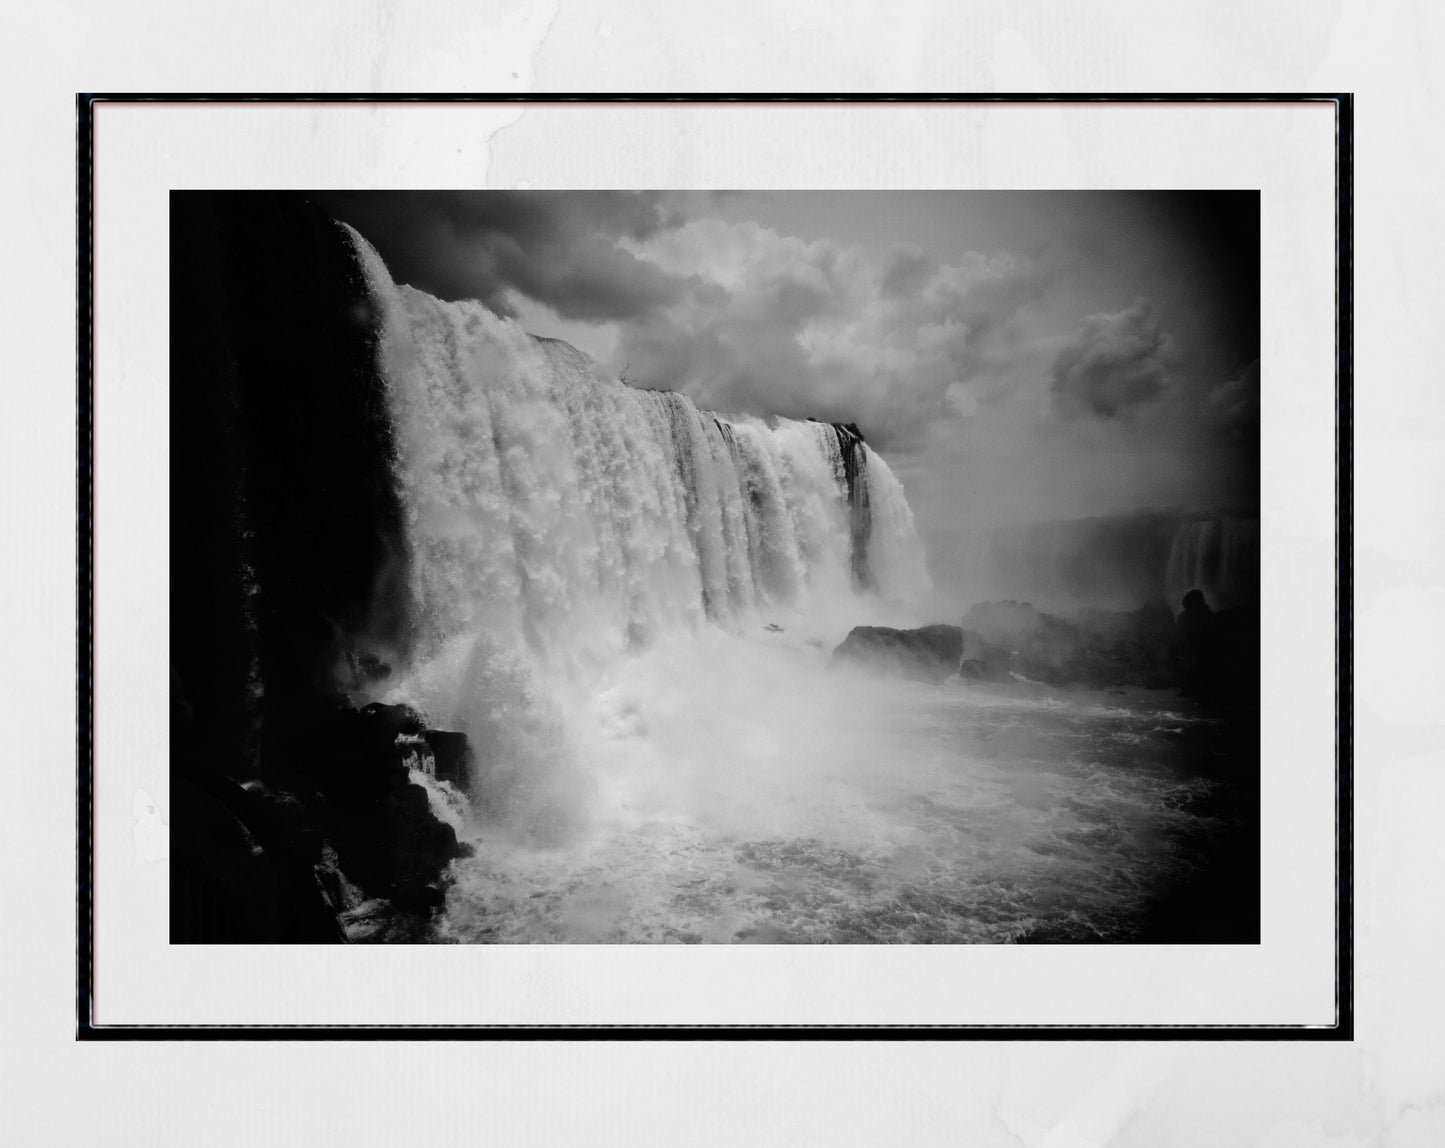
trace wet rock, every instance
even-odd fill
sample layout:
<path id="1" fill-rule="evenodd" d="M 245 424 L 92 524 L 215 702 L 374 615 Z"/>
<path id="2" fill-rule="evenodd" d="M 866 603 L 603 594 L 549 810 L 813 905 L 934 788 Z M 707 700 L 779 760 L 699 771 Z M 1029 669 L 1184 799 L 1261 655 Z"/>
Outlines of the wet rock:
<path id="1" fill-rule="evenodd" d="M 172 939 L 271 941 L 339 939 L 336 893 L 342 889 L 324 842 L 345 839 L 347 860 L 378 882 L 377 895 L 440 879 L 456 836 L 429 815 L 410 785 L 394 744 L 399 734 L 421 732 L 419 715 L 395 705 L 354 710 L 342 691 L 354 693 L 387 677 L 396 658 L 405 657 L 411 631 L 408 550 L 396 480 L 388 390 L 377 364 L 377 324 L 364 268 L 350 239 L 323 210 L 293 193 L 192 193 L 172 204 L 174 300 L 170 423 L 171 504 L 178 528 L 171 544 Z M 407 857 L 399 840 L 416 831 L 418 855 Z"/>
<path id="2" fill-rule="evenodd" d="M 393 736 L 403 734 L 413 735 L 421 732 L 424 725 L 420 716 L 414 709 L 405 705 L 387 705 L 380 703 L 373 703 L 361 709 L 361 715 L 373 724 L 376 728 L 390 732 Z"/>
<path id="3" fill-rule="evenodd" d="M 434 816 L 425 788 L 411 781 L 408 759 L 425 724 L 411 707 L 374 704 L 360 710 L 338 709 L 309 733 L 305 743 L 293 757 L 294 767 L 309 782 L 308 807 L 318 832 L 333 846 L 341 872 L 368 895 L 398 901 L 411 908 L 438 904 L 450 861 L 471 854 L 450 826 Z M 450 772 L 465 769 L 469 753 L 464 735 L 428 730 L 427 744 Z"/>
<path id="4" fill-rule="evenodd" d="M 290 816 L 290 811 L 218 774 L 198 771 L 173 779 L 171 822 L 171 939 L 173 943 L 329 943 L 344 940 L 337 918 L 339 908 L 322 883 L 319 836 L 309 824 Z"/>
<path id="5" fill-rule="evenodd" d="M 961 659 L 957 672 L 959 677 L 965 681 L 984 682 L 994 682 L 1008 680 L 1009 676 L 1006 669 L 1002 669 L 997 663 L 992 663 L 980 657 Z"/>
<path id="6" fill-rule="evenodd" d="M 1180 613 L 1175 621 L 1184 693 L 1210 707 L 1232 711 L 1257 712 L 1259 707 L 1260 665 L 1259 612 L 1257 607 L 1240 607 L 1214 612 L 1202 592 L 1195 588 L 1183 597 Z"/>
<path id="7" fill-rule="evenodd" d="M 1166 688 L 1180 683 L 1175 626 L 1169 611 L 1160 603 L 1134 611 L 1118 612 L 1091 610 L 1066 618 L 1044 613 L 1027 603 L 1003 601 L 976 604 L 962 617 L 960 626 L 934 625 L 906 631 L 881 627 L 856 627 L 834 653 L 834 661 L 848 661 L 919 680 L 941 680 L 955 673 L 963 680 L 973 682 L 1007 682 L 1020 678 L 1053 685 L 1075 685 L 1101 689 L 1129 687 Z M 1234 625 L 1230 634 L 1246 634 L 1248 625 Z M 1210 634 L 1217 625 L 1210 619 Z"/>
<path id="8" fill-rule="evenodd" d="M 919 680 L 940 681 L 955 673 L 963 650 L 963 637 L 960 627 L 940 624 L 907 630 L 884 627 L 855 627 L 833 652 L 833 663 L 853 663 Z"/>
<path id="9" fill-rule="evenodd" d="M 427 729 L 421 734 L 431 751 L 434 762 L 434 775 L 438 780 L 447 782 L 464 791 L 469 791 L 473 756 L 466 735 L 462 733 Z"/>

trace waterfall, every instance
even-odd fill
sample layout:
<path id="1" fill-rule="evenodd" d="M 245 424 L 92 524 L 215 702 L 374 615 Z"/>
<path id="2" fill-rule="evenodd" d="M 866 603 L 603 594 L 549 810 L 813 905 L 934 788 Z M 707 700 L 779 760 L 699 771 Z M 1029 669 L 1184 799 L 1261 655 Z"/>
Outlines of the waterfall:
<path id="1" fill-rule="evenodd" d="M 1181 523 L 1173 537 L 1166 574 L 1166 592 L 1171 605 L 1176 609 L 1185 593 L 1192 589 L 1200 589 L 1211 606 L 1218 608 L 1257 602 L 1259 591 L 1259 522 L 1257 518 L 1216 517 Z"/>
<path id="2" fill-rule="evenodd" d="M 379 358 L 389 393 L 410 562 L 412 635 L 395 690 L 446 728 L 464 728 L 483 759 L 513 775 L 542 771 L 571 754 L 569 724 L 609 665 L 664 638 L 709 627 L 745 632 L 819 612 L 858 621 L 868 601 L 918 601 L 928 588 L 922 551 L 901 485 L 854 427 L 788 419 L 725 416 L 698 409 L 685 394 L 630 388 L 568 343 L 535 337 L 473 301 L 447 302 L 393 283 L 377 253 L 351 232 L 381 323 Z"/>

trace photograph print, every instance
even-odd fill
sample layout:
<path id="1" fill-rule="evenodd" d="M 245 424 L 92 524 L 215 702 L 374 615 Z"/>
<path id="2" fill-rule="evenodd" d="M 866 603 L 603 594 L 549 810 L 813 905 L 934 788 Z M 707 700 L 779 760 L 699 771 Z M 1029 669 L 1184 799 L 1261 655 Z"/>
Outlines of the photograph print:
<path id="1" fill-rule="evenodd" d="M 1257 192 L 802 191 L 171 192 L 170 938 L 172 943 L 755 944 L 1254 944 L 1260 941 L 1260 254 Z"/>

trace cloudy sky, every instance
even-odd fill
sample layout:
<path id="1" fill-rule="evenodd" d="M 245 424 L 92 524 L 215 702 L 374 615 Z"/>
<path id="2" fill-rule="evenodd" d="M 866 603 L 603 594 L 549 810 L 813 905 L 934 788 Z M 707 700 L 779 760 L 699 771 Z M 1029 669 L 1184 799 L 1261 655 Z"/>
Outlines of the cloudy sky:
<path id="1" fill-rule="evenodd" d="M 372 241 L 397 279 L 446 299 L 475 298 L 535 332 L 568 340 L 640 386 L 681 390 L 708 409 L 856 422 L 905 483 L 921 528 L 937 549 L 960 529 L 994 522 L 1079 517 L 1141 509 L 1255 510 L 1258 498 L 1258 210 L 1256 193 L 773 192 L 699 193 L 444 192 L 440 193 L 318 193 L 315 199 Z"/>

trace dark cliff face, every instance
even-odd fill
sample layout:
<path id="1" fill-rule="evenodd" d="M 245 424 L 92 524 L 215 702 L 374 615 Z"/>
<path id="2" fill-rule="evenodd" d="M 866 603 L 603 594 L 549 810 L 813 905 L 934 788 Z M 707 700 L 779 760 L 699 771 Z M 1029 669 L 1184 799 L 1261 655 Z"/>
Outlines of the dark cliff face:
<path id="1" fill-rule="evenodd" d="M 171 201 L 171 421 L 172 941 L 312 942 L 341 939 L 342 872 L 368 892 L 422 917 L 438 902 L 446 864 L 467 851 L 431 813 L 384 712 L 352 710 L 345 697 L 379 676 L 408 645 L 407 563 L 385 386 L 376 368 L 376 320 L 357 257 L 345 232 L 304 198 L 287 194 L 175 193 Z"/>
<path id="2" fill-rule="evenodd" d="M 233 774 L 272 756 L 323 696 L 406 642 L 405 554 L 384 388 L 375 366 L 375 324 L 360 268 L 342 229 L 302 197 L 284 194 L 176 193 L 172 195 L 171 594 L 173 680 L 189 709 L 191 736 Z M 258 707 L 253 700 L 256 685 L 265 687 Z M 259 723 L 266 745 L 252 732 Z"/>

